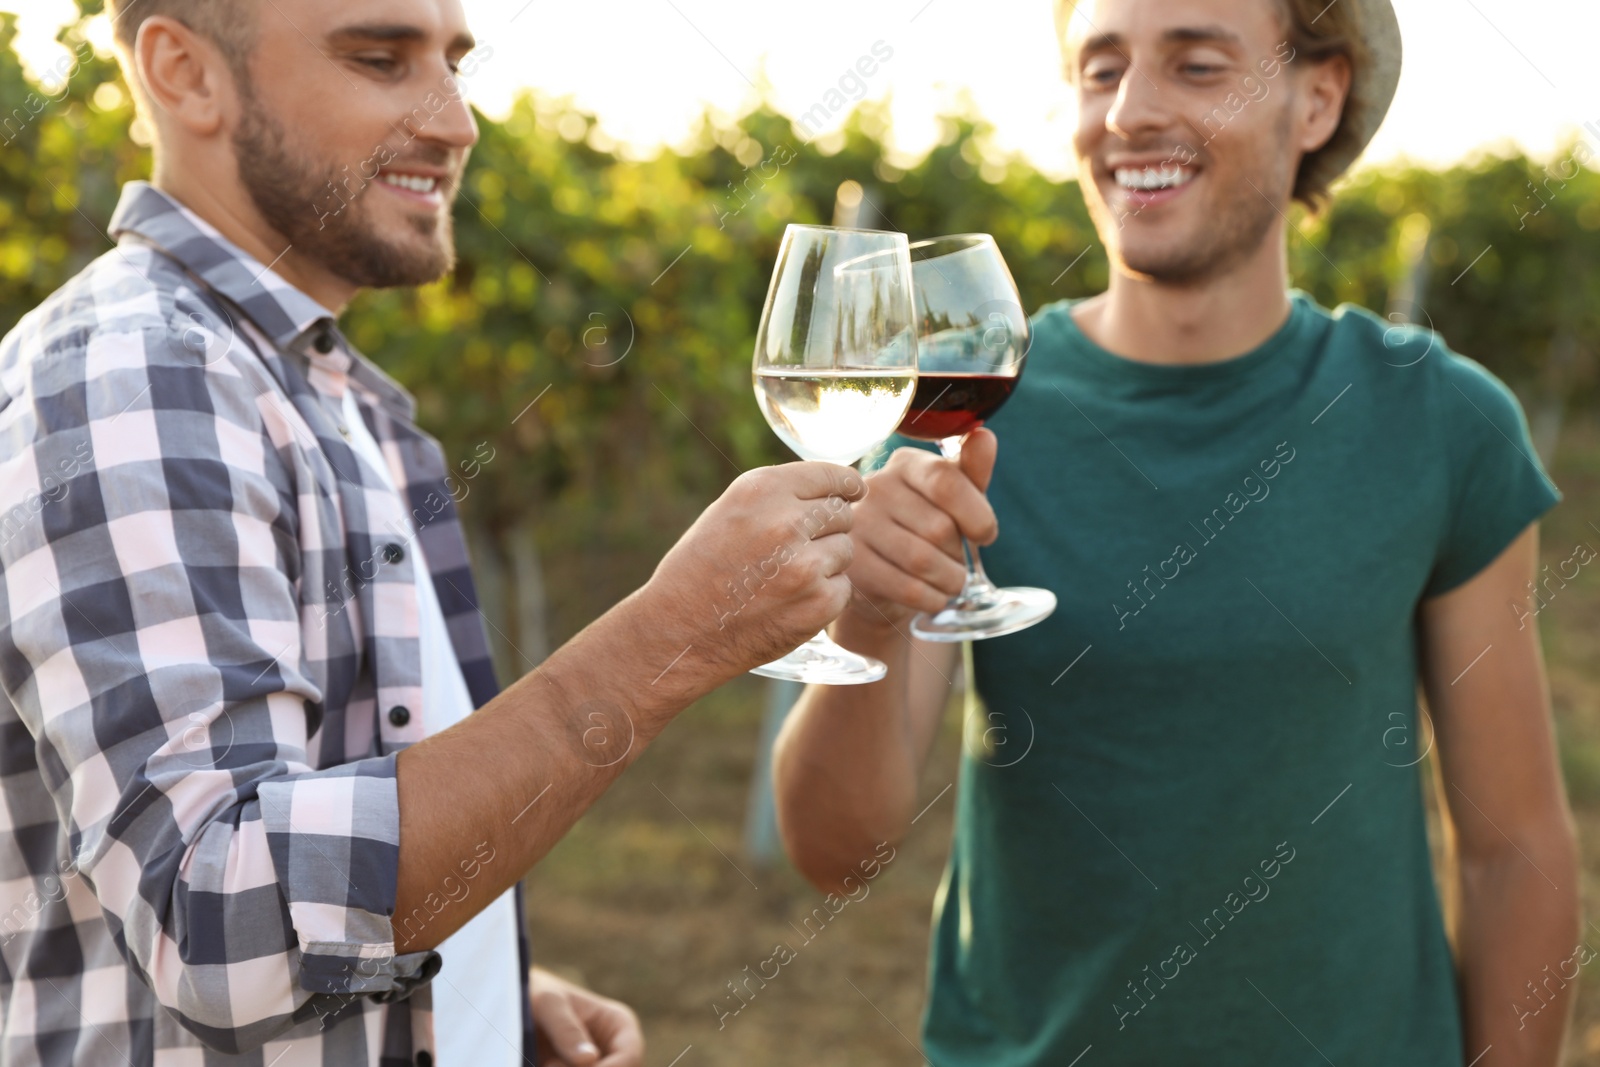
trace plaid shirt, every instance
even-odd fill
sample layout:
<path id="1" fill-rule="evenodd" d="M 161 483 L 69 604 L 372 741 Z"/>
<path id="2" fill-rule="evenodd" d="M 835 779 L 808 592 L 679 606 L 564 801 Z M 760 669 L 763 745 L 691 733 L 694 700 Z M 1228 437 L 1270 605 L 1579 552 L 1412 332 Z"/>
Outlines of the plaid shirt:
<path id="1" fill-rule="evenodd" d="M 475 706 L 497 691 L 441 447 L 414 426 L 411 397 L 342 339 L 329 313 L 164 194 L 139 181 L 126 186 L 109 229 L 119 243 L 24 318 L 0 345 L 0 567 L 0 1065 L 431 1064 L 433 1041 L 428 981 L 441 965 L 437 952 L 394 954 L 399 829 L 395 754 L 431 730 L 421 699 L 418 610 L 410 538 L 420 541 Z M 341 400 L 349 387 L 384 454 L 398 495 L 350 449 L 341 431 Z"/>

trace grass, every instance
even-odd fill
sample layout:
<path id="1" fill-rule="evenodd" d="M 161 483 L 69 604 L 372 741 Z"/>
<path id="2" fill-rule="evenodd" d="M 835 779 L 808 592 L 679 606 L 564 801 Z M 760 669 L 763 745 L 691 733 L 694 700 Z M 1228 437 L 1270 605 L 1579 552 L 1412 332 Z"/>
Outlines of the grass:
<path id="1" fill-rule="evenodd" d="M 916 1064 L 931 909 L 949 844 L 954 789 L 933 803 L 863 900 L 848 905 L 805 944 L 795 931 L 823 898 L 781 862 L 765 870 L 741 853 L 741 836 L 765 690 L 754 678 L 734 683 L 685 713 L 584 818 L 528 879 L 530 930 L 536 959 L 634 1006 L 644 1021 L 651 1065 L 685 1067 Z M 1598 560 L 1555 596 L 1540 616 L 1563 768 L 1581 840 L 1586 885 L 1600 885 L 1600 567 Z M 1544 523 L 1542 556 L 1553 567 L 1581 540 L 1600 547 L 1600 436 L 1584 428 L 1570 430 L 1552 470 L 1567 499 Z M 1600 994 L 1593 982 L 1580 990 L 1566 1065 L 1600 1062 Z M 772 955 L 779 940 L 797 953 L 749 1002 L 738 1014 L 720 1019 L 715 1004 L 733 1008 L 729 985 Z M 954 717 L 942 735 L 921 789 L 931 802 L 952 779 L 960 740 Z M 1585 892 L 1586 940 L 1600 947 L 1600 900 Z"/>

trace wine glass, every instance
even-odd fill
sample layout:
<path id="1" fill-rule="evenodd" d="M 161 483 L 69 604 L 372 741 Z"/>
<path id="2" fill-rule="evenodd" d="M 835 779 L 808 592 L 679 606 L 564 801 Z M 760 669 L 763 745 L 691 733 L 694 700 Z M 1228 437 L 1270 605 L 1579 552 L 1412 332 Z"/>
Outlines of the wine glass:
<path id="1" fill-rule="evenodd" d="M 889 438 L 905 413 L 916 385 L 916 341 L 908 244 L 905 234 L 790 224 L 784 233 L 756 339 L 753 369 L 754 389 L 763 413 L 775 433 L 801 458 L 851 465 Z M 763 676 L 819 684 L 858 684 L 879 680 L 887 673 L 883 662 L 845 650 L 822 632 L 783 658 L 753 670 Z"/>
<path id="2" fill-rule="evenodd" d="M 909 244 L 917 314 L 918 378 L 912 402 L 896 432 L 912 439 L 936 441 L 944 457 L 958 461 L 965 436 L 997 412 L 1017 386 L 1031 341 L 1031 329 L 1012 276 L 992 236 L 962 233 Z M 969 565 L 965 588 L 939 612 L 919 614 L 911 623 L 912 634 L 927 641 L 949 642 L 997 637 L 1032 626 L 1052 614 L 1058 602 L 1049 590 L 1029 587 L 996 587 L 985 573 L 976 548 L 962 538 Z"/>

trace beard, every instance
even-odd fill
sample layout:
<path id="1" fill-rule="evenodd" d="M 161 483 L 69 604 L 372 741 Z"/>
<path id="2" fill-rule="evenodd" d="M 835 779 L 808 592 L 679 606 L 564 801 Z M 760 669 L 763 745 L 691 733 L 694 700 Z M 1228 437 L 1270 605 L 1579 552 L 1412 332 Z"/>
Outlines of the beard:
<path id="1" fill-rule="evenodd" d="M 314 260 L 335 275 L 361 288 L 380 288 L 422 285 L 445 276 L 455 264 L 452 220 L 448 211 L 432 217 L 409 213 L 405 221 L 421 241 L 397 241 L 387 238 L 367 215 L 363 194 L 370 181 L 364 179 L 349 200 L 331 211 L 320 210 L 341 187 L 340 170 L 347 170 L 343 182 L 349 183 L 348 168 L 322 167 L 291 152 L 283 128 L 252 95 L 245 93 L 241 121 L 232 138 L 240 178 L 257 211 L 301 255 Z M 448 152 L 440 148 L 432 156 L 421 157 L 431 164 L 448 165 Z M 430 146 L 416 145 L 425 154 Z"/>

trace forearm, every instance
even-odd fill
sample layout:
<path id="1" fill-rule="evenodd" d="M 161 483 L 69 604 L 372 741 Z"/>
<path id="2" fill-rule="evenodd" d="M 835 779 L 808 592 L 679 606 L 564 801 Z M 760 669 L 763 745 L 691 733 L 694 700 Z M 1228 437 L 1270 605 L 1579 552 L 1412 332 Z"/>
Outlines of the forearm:
<path id="1" fill-rule="evenodd" d="M 1479 1067 L 1557 1067 L 1575 996 L 1575 981 L 1580 965 L 1593 955 L 1576 956 L 1581 937 L 1576 850 L 1569 834 L 1553 833 L 1548 843 L 1520 842 L 1521 853 L 1508 844 L 1489 858 L 1462 860 L 1459 966 L 1467 1060 L 1489 1049 Z"/>
<path id="2" fill-rule="evenodd" d="M 693 639 L 666 621 L 673 616 L 647 604 L 650 593 L 639 591 L 596 621 L 542 664 L 461 723 L 400 753 L 397 770 L 401 821 L 398 887 L 394 925 L 398 953 L 435 947 L 540 860 L 682 709 L 727 679 L 727 669 L 691 646 Z"/>
<path id="3" fill-rule="evenodd" d="M 879 842 L 899 842 L 916 812 L 917 787 L 932 731 L 913 716 L 910 679 L 914 650 L 910 640 L 888 626 L 862 624 L 848 612 L 833 628 L 834 637 L 847 648 L 883 660 L 889 669 L 884 680 L 867 685 L 809 686 L 786 720 L 774 751 L 774 785 L 781 833 L 793 862 L 810 880 L 821 886 L 835 887 Z"/>

